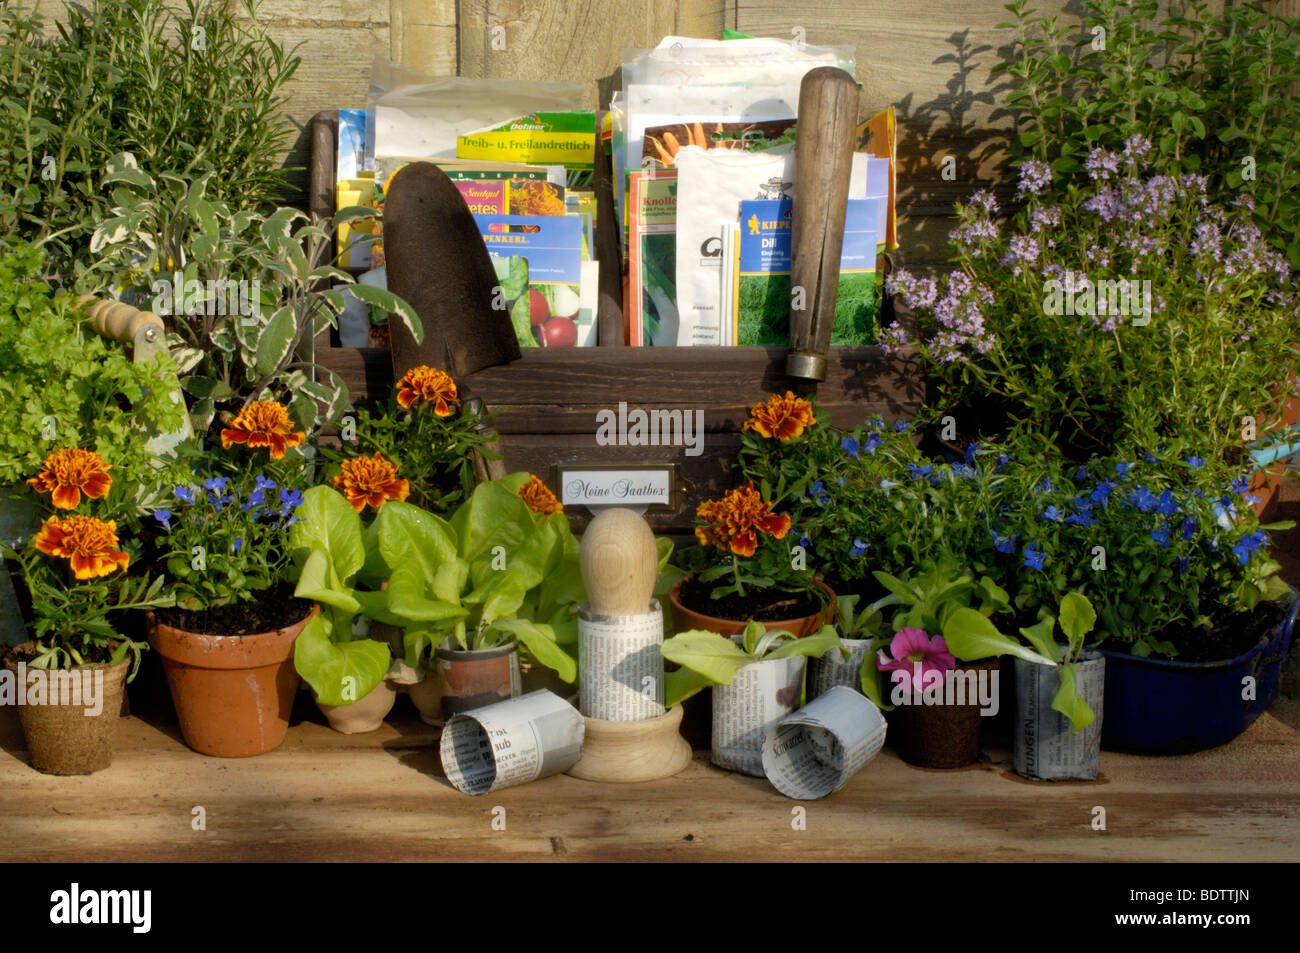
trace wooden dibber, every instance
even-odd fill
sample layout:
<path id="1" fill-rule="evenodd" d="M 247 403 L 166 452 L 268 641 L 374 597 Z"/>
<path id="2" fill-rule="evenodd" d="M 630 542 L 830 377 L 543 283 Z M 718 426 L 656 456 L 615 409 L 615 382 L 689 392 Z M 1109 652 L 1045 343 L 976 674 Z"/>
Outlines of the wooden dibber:
<path id="1" fill-rule="evenodd" d="M 415 366 L 427 365 L 446 371 L 457 381 L 479 369 L 518 360 L 522 354 L 508 313 L 502 308 L 493 308 L 497 278 L 477 224 L 455 184 L 431 162 L 415 162 L 400 169 L 387 189 L 383 221 L 383 240 L 388 290 L 407 301 L 420 317 L 425 337 L 419 345 L 400 322 L 390 322 L 393 368 L 396 379 Z"/>
<path id="2" fill-rule="evenodd" d="M 858 99 L 857 84 L 849 73 L 836 67 L 820 67 L 807 73 L 801 81 L 795 154 L 795 186 L 792 231 L 790 351 L 786 362 L 787 376 L 820 381 L 826 378 L 827 355 L 834 317 L 853 151 L 855 146 Z"/>
<path id="3" fill-rule="evenodd" d="M 581 554 L 583 576 L 589 599 L 587 608 L 592 617 L 645 617 L 650 609 L 658 562 L 654 536 L 645 519 L 629 510 L 616 508 L 600 511 L 589 525 L 583 536 Z M 679 732 L 683 709 L 679 706 L 661 715 L 629 721 L 617 721 L 586 717 L 582 758 L 567 772 L 577 778 L 605 782 L 637 782 L 669 777 L 682 771 L 692 760 L 691 748 Z M 586 695 L 602 683 L 603 673 L 586 672 L 583 678 L 583 714 L 592 707 Z M 657 637 L 662 640 L 661 621 Z"/>

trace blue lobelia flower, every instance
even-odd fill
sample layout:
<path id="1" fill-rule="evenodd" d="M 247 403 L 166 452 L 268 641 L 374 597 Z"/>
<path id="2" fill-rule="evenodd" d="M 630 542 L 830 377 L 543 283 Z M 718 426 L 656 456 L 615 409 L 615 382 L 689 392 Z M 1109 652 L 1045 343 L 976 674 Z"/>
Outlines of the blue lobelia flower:
<path id="1" fill-rule="evenodd" d="M 1150 532 L 1151 538 L 1160 546 L 1166 548 L 1170 545 L 1170 535 L 1168 527 L 1158 527 Z"/>
<path id="2" fill-rule="evenodd" d="M 893 429 L 897 432 L 904 432 L 908 431 L 910 424 L 906 421 L 900 420 L 895 422 Z"/>
<path id="3" fill-rule="evenodd" d="M 278 487 L 274 481 L 262 475 L 258 475 L 255 480 L 255 489 L 264 491 L 269 490 L 274 490 Z"/>
<path id="4" fill-rule="evenodd" d="M 1197 522 L 1193 517 L 1188 517 L 1184 519 L 1182 526 L 1181 539 L 1185 541 L 1192 539 L 1195 533 Z"/>
<path id="5" fill-rule="evenodd" d="M 973 463 L 975 457 L 980 453 L 981 449 L 980 444 L 972 442 L 966 449 L 964 456 L 964 463 L 968 465 Z"/>
<path id="6" fill-rule="evenodd" d="M 805 535 L 801 537 L 798 541 L 798 545 L 802 548 L 807 549 L 811 546 L 811 542 L 810 538 Z"/>
<path id="7" fill-rule="evenodd" d="M 1011 460 L 1011 455 L 1004 453 L 997 455 L 995 462 L 995 472 L 1001 472 L 1006 463 Z"/>
<path id="8" fill-rule="evenodd" d="M 249 496 L 248 501 L 240 507 L 243 512 L 247 512 L 251 509 L 265 504 L 266 499 L 265 490 L 259 485 Z"/>
<path id="9" fill-rule="evenodd" d="M 1241 476 L 1228 487 L 1229 492 L 1239 493 L 1243 493 L 1250 488 L 1248 478 Z"/>
<path id="10" fill-rule="evenodd" d="M 1204 466 L 1205 458 L 1193 455 L 1188 457 L 1186 460 L 1187 464 L 1194 470 L 1199 470 Z"/>
<path id="11" fill-rule="evenodd" d="M 850 550 L 850 555 L 857 556 L 861 556 L 865 554 L 868 548 L 868 544 L 855 537 L 854 544 Z"/>
<path id="12" fill-rule="evenodd" d="M 1095 503 L 1099 503 L 1106 504 L 1113 490 L 1117 484 L 1108 480 L 1103 480 L 1097 484 L 1090 494 L 1090 499 Z"/>
<path id="13" fill-rule="evenodd" d="M 279 495 L 279 500 L 282 504 L 280 514 L 282 517 L 287 515 L 292 510 L 301 505 L 303 498 L 302 493 L 296 490 L 281 489 Z"/>
<path id="14" fill-rule="evenodd" d="M 1032 542 L 1025 548 L 1024 559 L 1024 565 L 1029 568 L 1037 570 L 1043 570 L 1045 562 L 1045 555 L 1037 546 L 1036 542 Z"/>
<path id="15" fill-rule="evenodd" d="M 232 545 L 232 552 L 237 553 L 242 549 L 243 543 L 243 538 L 241 537 L 236 539 Z"/>
<path id="16" fill-rule="evenodd" d="M 1144 459 L 1148 462 L 1159 462 L 1160 458 L 1159 454 L 1148 451 L 1144 451 Z"/>
<path id="17" fill-rule="evenodd" d="M 1144 486 L 1138 486 L 1128 499 L 1143 513 L 1150 513 L 1154 511 L 1158 503 L 1158 499 L 1154 493 L 1148 488 Z"/>
<path id="18" fill-rule="evenodd" d="M 1132 468 L 1134 464 L 1130 463 L 1116 463 L 1115 466 L 1116 474 L 1121 477 L 1125 477 Z"/>
<path id="19" fill-rule="evenodd" d="M 965 479 L 974 479 L 977 475 L 974 467 L 968 463 L 963 463 L 955 466 L 952 471 L 955 476 Z"/>
<path id="20" fill-rule="evenodd" d="M 1015 551 L 1015 542 L 1018 537 L 1019 533 L 1014 533 L 1009 537 L 1004 537 L 991 530 L 990 531 L 993 537 L 995 548 L 998 552 L 1006 554 L 1013 554 Z"/>
<path id="21" fill-rule="evenodd" d="M 908 463 L 906 468 L 913 479 L 928 478 L 934 470 L 932 465 L 917 466 L 919 465 Z"/>
<path id="22" fill-rule="evenodd" d="M 1049 477 L 1045 477 L 1036 489 L 1036 492 L 1041 493 L 1055 492 L 1055 487 Z"/>
<path id="23" fill-rule="evenodd" d="M 1085 527 L 1095 525 L 1098 521 L 1092 514 L 1091 510 L 1085 507 L 1080 507 L 1077 511 L 1066 518 L 1066 522 Z"/>
<path id="24" fill-rule="evenodd" d="M 1183 575 L 1187 571 L 1189 564 L 1189 557 L 1179 557 L 1177 561 L 1178 565 L 1178 575 Z"/>
<path id="25" fill-rule="evenodd" d="M 872 433 L 863 441 L 861 449 L 868 453 L 874 454 L 877 448 L 883 444 L 883 440 L 877 433 Z"/>
<path id="26" fill-rule="evenodd" d="M 229 479 L 225 477 L 215 477 L 206 479 L 203 483 L 203 487 L 213 493 L 218 493 L 224 491 Z"/>
<path id="27" fill-rule="evenodd" d="M 820 506 L 824 506 L 831 500 L 825 488 L 823 481 L 819 480 L 812 485 L 809 491 L 809 496 Z"/>
<path id="28" fill-rule="evenodd" d="M 1086 469 L 1083 465 L 1079 465 L 1075 470 L 1074 477 L 1077 482 L 1081 482 L 1087 478 L 1087 473 Z"/>
<path id="29" fill-rule="evenodd" d="M 158 520 L 169 532 L 171 528 L 171 520 L 174 514 L 165 508 L 159 508 L 154 511 L 154 518 Z"/>
<path id="30" fill-rule="evenodd" d="M 192 504 L 195 502 L 195 496 L 188 486 L 176 486 L 174 489 L 174 496 L 183 503 Z"/>
<path id="31" fill-rule="evenodd" d="M 1048 506 L 1044 512 L 1040 514 L 1040 518 L 1059 523 L 1062 519 L 1062 514 L 1054 504 Z"/>
<path id="32" fill-rule="evenodd" d="M 1242 537 L 1236 545 L 1232 547 L 1232 552 L 1238 556 L 1239 562 L 1243 566 L 1247 564 L 1254 552 L 1264 546 L 1267 541 L 1267 533 L 1261 529 Z"/>
<path id="33" fill-rule="evenodd" d="M 844 437 L 841 441 L 841 446 L 848 456 L 854 459 L 859 459 L 860 446 L 859 442 L 851 437 Z"/>
<path id="34" fill-rule="evenodd" d="M 1155 512 L 1164 515 L 1171 515 L 1179 512 L 1180 508 L 1174 500 L 1173 495 L 1171 490 L 1165 489 L 1160 495 L 1155 506 Z"/>

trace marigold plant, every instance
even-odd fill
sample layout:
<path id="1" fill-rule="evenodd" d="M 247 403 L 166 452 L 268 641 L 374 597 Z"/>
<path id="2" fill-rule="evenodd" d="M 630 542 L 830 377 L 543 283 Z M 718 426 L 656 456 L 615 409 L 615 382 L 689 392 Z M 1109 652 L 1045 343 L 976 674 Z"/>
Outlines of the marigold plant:
<path id="1" fill-rule="evenodd" d="M 376 509 L 391 500 L 405 501 L 410 493 L 409 481 L 397 477 L 398 467 L 386 459 L 379 452 L 370 457 L 363 456 L 341 462 L 341 472 L 329 483 L 341 492 L 358 514 L 368 505 Z"/>
<path id="2" fill-rule="evenodd" d="M 83 493 L 89 500 L 106 497 L 113 480 L 107 473 L 112 468 L 97 452 L 74 448 L 61 448 L 47 456 L 40 473 L 26 482 L 38 492 L 51 494 L 51 502 L 56 508 L 70 510 L 78 507 Z"/>
<path id="3" fill-rule="evenodd" d="M 528 483 L 521 487 L 519 494 L 532 511 L 544 515 L 555 513 L 563 513 L 563 507 L 553 492 L 536 476 L 531 475 Z"/>
<path id="4" fill-rule="evenodd" d="M 269 448 L 272 460 L 280 460 L 286 455 L 287 449 L 301 445 L 305 439 L 305 433 L 297 430 L 286 408 L 278 402 L 268 400 L 253 402 L 238 413 L 226 428 L 221 431 L 222 449 L 228 449 L 235 444 L 242 444 L 252 448 Z"/>

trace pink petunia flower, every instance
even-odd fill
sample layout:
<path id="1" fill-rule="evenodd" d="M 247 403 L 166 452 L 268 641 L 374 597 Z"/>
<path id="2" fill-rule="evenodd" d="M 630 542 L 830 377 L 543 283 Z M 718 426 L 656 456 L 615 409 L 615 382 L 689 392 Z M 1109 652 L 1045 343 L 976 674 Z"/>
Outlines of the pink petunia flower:
<path id="1" fill-rule="evenodd" d="M 922 692 L 928 686 L 934 683 L 935 676 L 931 676 L 930 672 L 935 672 L 941 681 L 945 674 L 955 668 L 956 658 L 949 652 L 942 636 L 928 637 L 925 631 L 917 628 L 905 627 L 896 632 L 889 646 L 891 658 L 883 652 L 878 653 L 878 667 L 880 671 L 897 672 L 901 675 L 891 675 L 892 680 L 910 694 Z"/>

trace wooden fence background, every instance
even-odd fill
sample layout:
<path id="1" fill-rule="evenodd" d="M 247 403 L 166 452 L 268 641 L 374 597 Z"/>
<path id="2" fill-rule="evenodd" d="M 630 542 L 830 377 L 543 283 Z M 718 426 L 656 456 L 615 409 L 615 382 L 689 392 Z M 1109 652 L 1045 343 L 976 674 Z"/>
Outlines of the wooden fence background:
<path id="1" fill-rule="evenodd" d="M 259 17 L 277 39 L 296 44 L 303 59 L 284 113 L 301 132 L 288 159 L 294 166 L 308 166 L 311 117 L 321 109 L 365 106 L 370 61 L 376 53 L 428 74 L 584 81 L 588 107 L 607 105 L 625 49 L 653 47 L 666 34 L 720 37 L 725 27 L 757 35 L 792 37 L 799 28 L 808 44 L 852 44 L 863 91 L 860 110 L 864 117 L 893 104 L 899 117 L 899 240 L 905 261 L 921 270 L 938 267 L 944 261 L 953 202 L 981 186 L 991 186 L 1008 198 L 1012 187 L 1001 180 L 1009 120 L 1002 108 L 1005 81 L 990 75 L 1010 44 L 1011 34 L 995 25 L 1011 17 L 999 0 L 945 0 L 939 5 L 903 0 L 543 0 L 261 0 Z M 1080 18 L 1079 0 L 1039 0 L 1033 6 L 1066 22 Z M 1300 17 L 1300 0 L 1274 0 L 1278 11 Z M 945 182 L 940 173 L 946 155 L 956 159 L 956 179 Z M 504 27 L 505 50 L 492 49 L 495 26 Z M 306 207 L 306 177 L 294 202 Z"/>

